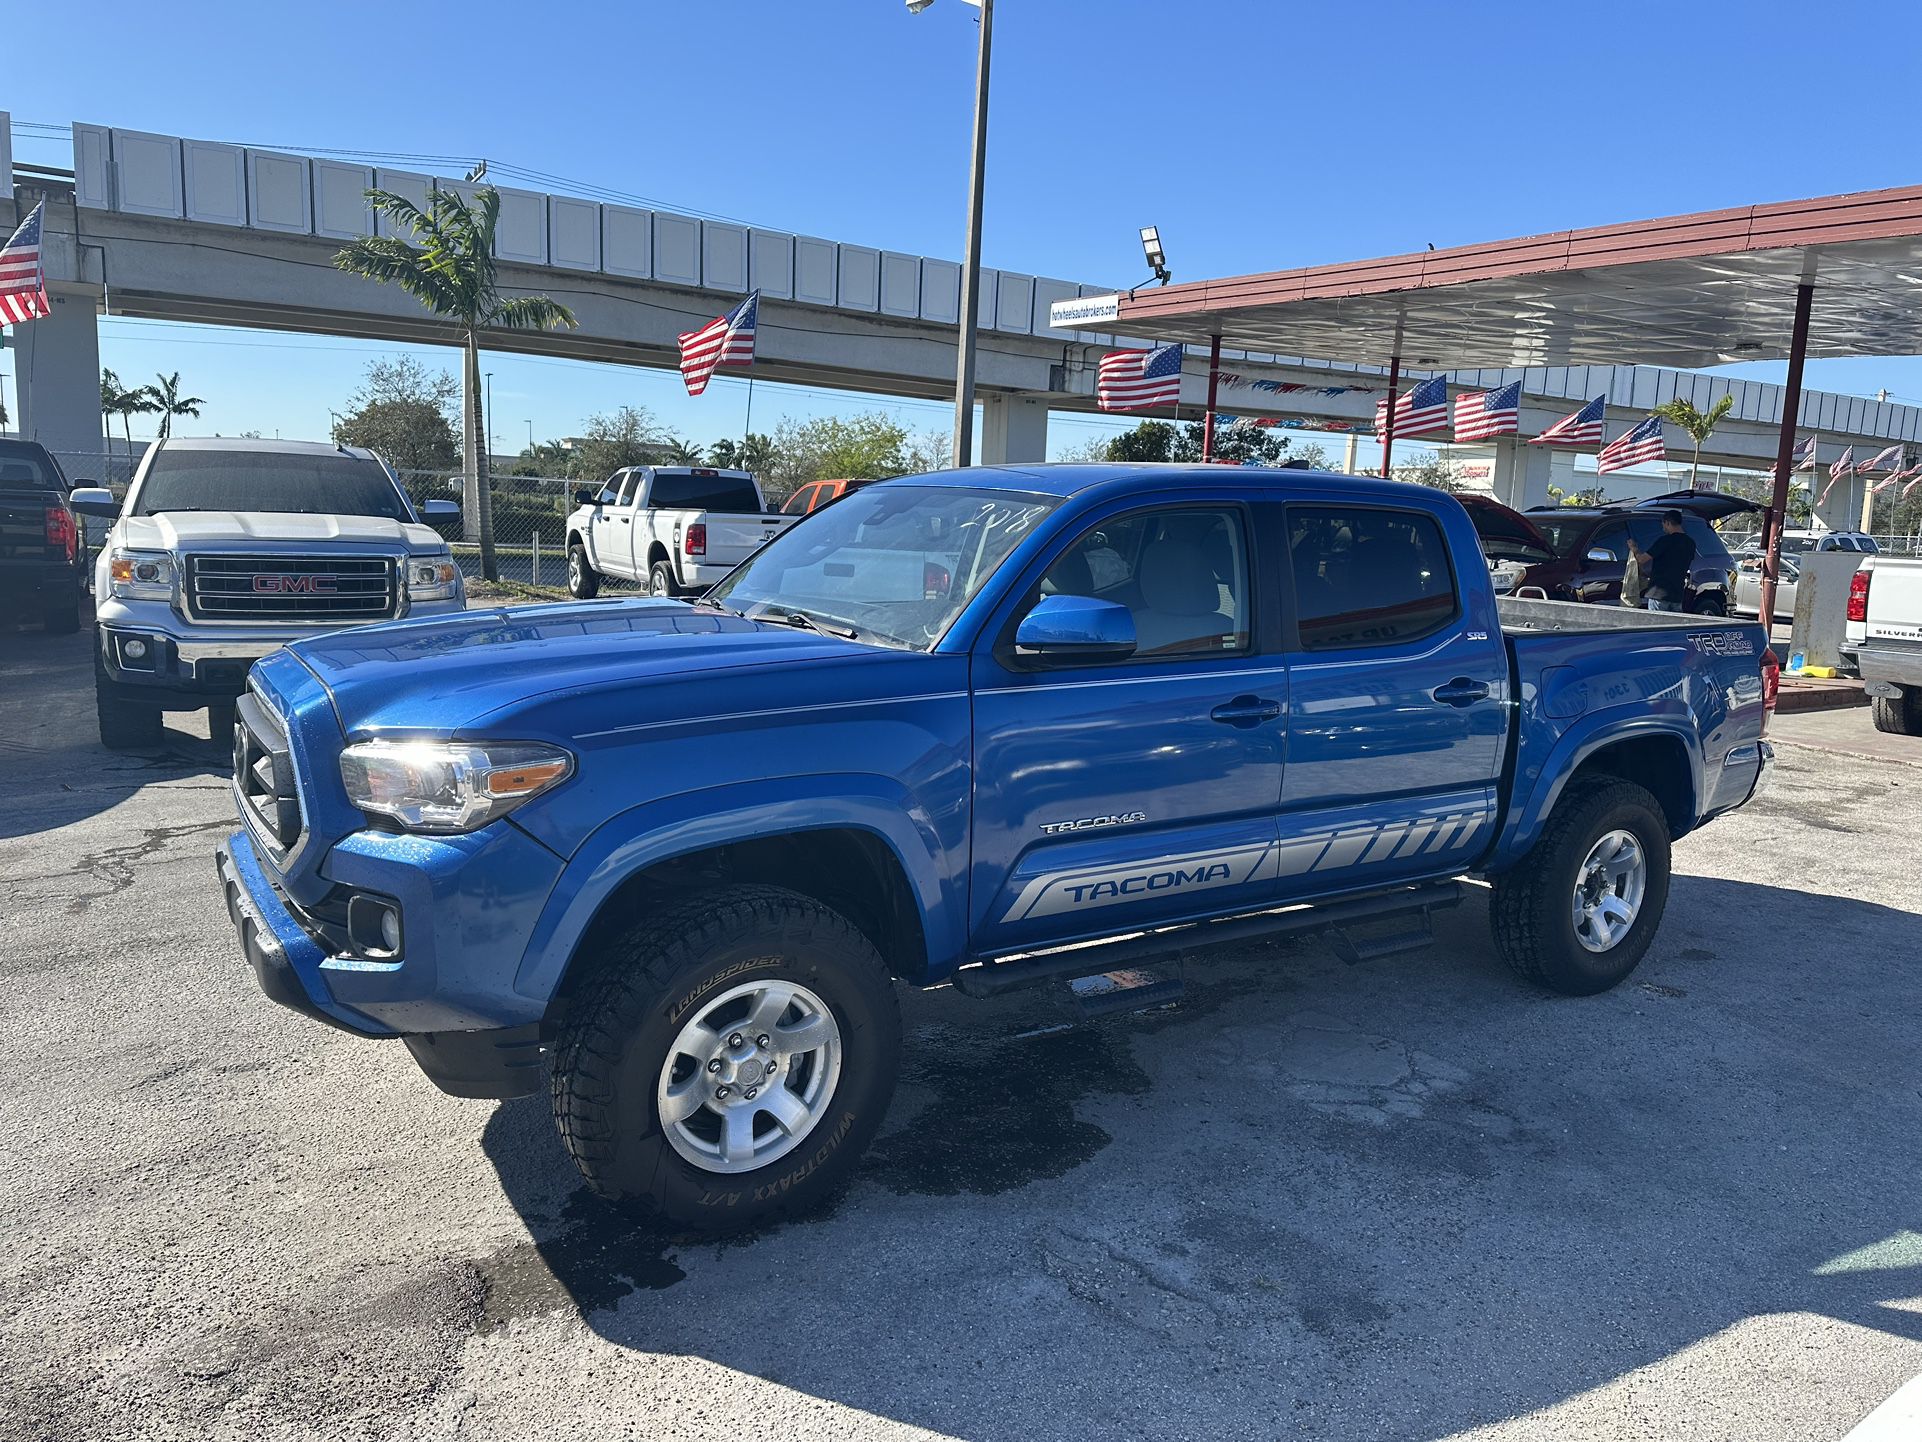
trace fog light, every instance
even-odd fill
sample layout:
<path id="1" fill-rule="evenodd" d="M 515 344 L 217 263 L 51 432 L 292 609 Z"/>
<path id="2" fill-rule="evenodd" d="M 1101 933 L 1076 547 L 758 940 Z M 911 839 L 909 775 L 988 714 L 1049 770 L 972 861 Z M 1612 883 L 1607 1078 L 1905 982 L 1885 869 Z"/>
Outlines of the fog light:
<path id="1" fill-rule="evenodd" d="M 350 898 L 347 910 L 347 928 L 349 944 L 356 955 L 375 960 L 396 960 L 402 954 L 404 938 L 398 903 L 386 897 L 362 893 Z"/>
<path id="2" fill-rule="evenodd" d="M 146 642 L 137 638 L 130 638 L 123 643 L 123 653 L 128 659 L 139 660 L 145 657 L 148 652 L 148 646 Z"/>

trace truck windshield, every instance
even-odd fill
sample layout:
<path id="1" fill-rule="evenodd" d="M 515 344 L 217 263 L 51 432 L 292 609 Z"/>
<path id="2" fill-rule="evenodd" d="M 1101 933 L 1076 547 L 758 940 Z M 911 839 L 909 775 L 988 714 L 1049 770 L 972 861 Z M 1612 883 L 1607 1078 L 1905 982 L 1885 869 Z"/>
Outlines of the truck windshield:
<path id="1" fill-rule="evenodd" d="M 1005 558 L 1056 503 L 1039 497 L 984 489 L 895 485 L 869 487 L 814 513 L 764 547 L 710 592 L 707 601 L 751 618 L 783 621 L 851 635 L 852 639 L 919 651 L 930 650 Z"/>
<path id="2" fill-rule="evenodd" d="M 404 522 L 415 518 L 383 467 L 376 461 L 346 454 L 173 449 L 163 447 L 153 460 L 139 488 L 135 514 L 144 515 L 183 511 L 282 512 L 380 517 Z"/>
<path id="3" fill-rule="evenodd" d="M 657 473 L 648 496 L 653 507 L 664 509 L 681 509 L 754 514 L 763 509 L 752 479 L 745 476 Z"/>

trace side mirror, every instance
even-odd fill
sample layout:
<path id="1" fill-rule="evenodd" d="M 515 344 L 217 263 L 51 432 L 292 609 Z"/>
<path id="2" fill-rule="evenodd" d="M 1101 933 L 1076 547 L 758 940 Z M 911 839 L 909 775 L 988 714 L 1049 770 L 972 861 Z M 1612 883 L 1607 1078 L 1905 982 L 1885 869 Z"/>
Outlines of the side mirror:
<path id="1" fill-rule="evenodd" d="M 1118 660 L 1132 656 L 1137 646 L 1137 634 L 1131 611 L 1125 605 L 1083 596 L 1053 595 L 1042 597 L 1019 624 L 1016 634 L 1016 654 L 1043 660 L 1073 661 Z"/>
<path id="2" fill-rule="evenodd" d="M 573 502 L 579 506 L 591 506 L 596 504 L 597 492 L 590 488 L 578 488 L 573 493 Z"/>
<path id="3" fill-rule="evenodd" d="M 1620 559 L 1612 552 L 1603 548 L 1590 548 L 1586 553 L 1586 561 L 1593 563 L 1617 563 Z"/>
<path id="4" fill-rule="evenodd" d="M 446 499 L 427 499 L 421 503 L 420 511 L 424 521 L 431 524 L 437 521 L 448 522 L 458 520 L 461 514 L 461 508 L 459 503 Z"/>
<path id="5" fill-rule="evenodd" d="M 117 519 L 121 511 L 121 505 L 106 487 L 75 487 L 70 493 L 69 500 L 73 509 L 80 514 L 108 519 Z"/>

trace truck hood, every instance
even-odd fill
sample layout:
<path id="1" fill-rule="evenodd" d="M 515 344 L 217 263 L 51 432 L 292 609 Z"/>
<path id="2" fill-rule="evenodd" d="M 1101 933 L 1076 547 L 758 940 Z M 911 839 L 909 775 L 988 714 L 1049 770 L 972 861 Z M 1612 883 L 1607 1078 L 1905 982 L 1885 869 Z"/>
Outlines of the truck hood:
<path id="1" fill-rule="evenodd" d="M 215 512 L 172 511 L 146 516 L 123 516 L 116 524 L 116 543 L 129 548 L 202 551 L 255 549 L 263 545 L 312 546 L 371 546 L 387 552 L 444 550 L 444 540 L 428 526 L 377 517 L 277 512 Z"/>
<path id="2" fill-rule="evenodd" d="M 591 602 L 483 610 L 354 628 L 292 643 L 288 648 L 329 691 L 343 729 L 351 737 L 378 734 L 454 734 L 492 715 L 571 692 L 668 680 L 683 704 L 685 686 L 743 668 L 821 659 L 873 656 L 875 648 L 779 624 L 755 622 L 678 601 L 642 599 L 628 602 Z"/>

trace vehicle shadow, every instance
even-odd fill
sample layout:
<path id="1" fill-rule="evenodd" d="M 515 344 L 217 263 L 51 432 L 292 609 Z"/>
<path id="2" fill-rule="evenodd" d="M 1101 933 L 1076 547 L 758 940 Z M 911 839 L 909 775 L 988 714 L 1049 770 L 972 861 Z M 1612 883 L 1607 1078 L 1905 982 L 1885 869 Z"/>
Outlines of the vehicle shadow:
<path id="1" fill-rule="evenodd" d="M 37 834 L 105 812 L 155 781 L 225 775 L 231 764 L 228 744 L 208 739 L 205 713 L 169 715 L 160 747 L 115 753 L 100 745 L 94 711 L 90 617 L 76 635 L 49 635 L 37 629 L 0 629 L 0 840 Z"/>
<path id="2" fill-rule="evenodd" d="M 875 1415 L 972 1439 L 1133 1436 L 1436 1438 L 1573 1399 L 1737 1326 L 1814 1313 L 1922 1345 L 1922 1315 L 1888 1303 L 1922 1292 L 1922 1092 L 1911 1046 L 1921 960 L 1887 943 L 1915 931 L 1914 916 L 1868 902 L 1678 875 L 1662 934 L 1634 979 L 1597 999 L 1549 998 L 1515 983 L 1491 956 L 1479 901 L 1446 919 L 1435 950 L 1343 969 L 1313 943 L 1244 947 L 1191 968 L 1191 999 L 1177 1010 L 1062 1029 L 1046 996 L 981 1007 L 945 992 L 909 996 L 906 1080 L 883 1134 L 848 1193 L 820 1216 L 723 1243 L 669 1235 L 585 1194 L 555 1138 L 543 1099 L 501 1105 L 483 1143 L 531 1237 L 484 1261 L 489 1326 L 570 1308 L 601 1338 L 635 1350 L 692 1355 Z M 763 1300 L 778 1320 L 745 1326 Z"/>

